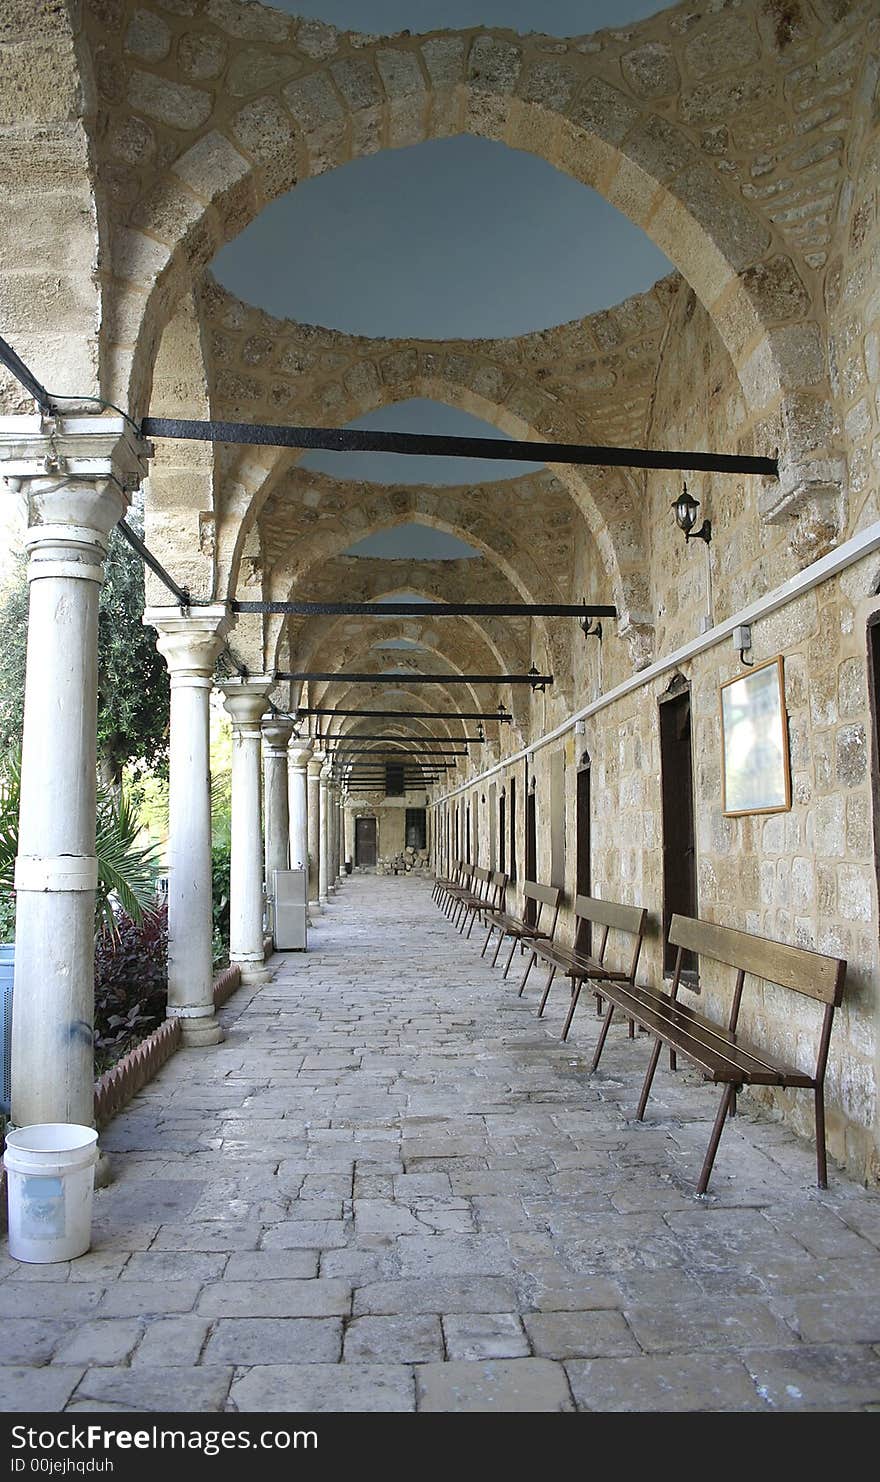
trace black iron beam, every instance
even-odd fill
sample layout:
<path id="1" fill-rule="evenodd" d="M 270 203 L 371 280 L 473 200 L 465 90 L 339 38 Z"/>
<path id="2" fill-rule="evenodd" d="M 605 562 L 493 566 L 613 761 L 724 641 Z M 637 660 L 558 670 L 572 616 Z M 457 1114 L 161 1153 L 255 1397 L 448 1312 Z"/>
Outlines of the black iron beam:
<path id="1" fill-rule="evenodd" d="M 333 429 L 155 417 L 144 418 L 141 429 L 144 437 L 281 447 L 344 452 L 388 452 L 405 456 L 448 456 L 503 461 L 732 473 L 748 473 L 778 478 L 778 461 L 773 458 L 691 451 L 638 449 L 622 447 L 372 431 L 345 428 Z"/>
<path id="2" fill-rule="evenodd" d="M 367 717 L 387 719 L 449 720 L 458 721 L 495 721 L 501 723 L 511 723 L 513 716 L 505 712 L 430 712 L 424 711 L 406 712 L 398 710 L 379 710 L 373 709 L 359 710 L 318 707 L 297 707 L 296 716 L 324 716 L 340 718 L 362 718 Z"/>
<path id="3" fill-rule="evenodd" d="M 0 336 L 0 361 L 36 402 L 39 409 L 45 414 L 52 413 L 52 404 L 49 392 L 36 378 L 10 345 Z"/>
<path id="4" fill-rule="evenodd" d="M 495 616 L 499 617 L 536 616 L 586 618 L 617 617 L 617 607 L 607 605 L 593 606 L 552 603 L 507 603 L 383 602 L 277 602 L 239 601 L 235 599 L 230 604 L 233 611 L 239 613 L 280 614 L 300 616 L 366 616 L 384 618 L 391 616 Z"/>
<path id="5" fill-rule="evenodd" d="M 422 736 L 417 733 L 412 733 L 405 736 L 397 736 L 385 734 L 367 734 L 356 732 L 327 734 L 314 738 L 320 741 L 338 743 L 346 741 L 395 742 L 406 744 L 414 743 L 423 748 L 450 745 L 486 745 L 486 736 L 473 737 L 441 736 Z"/>
<path id="6" fill-rule="evenodd" d="M 554 683 L 553 675 L 531 674 L 431 674 L 411 673 L 375 674 L 356 672 L 280 671 L 275 676 L 278 681 L 311 682 L 333 682 L 354 684 L 393 685 L 398 683 L 413 684 L 478 684 L 545 685 Z"/>

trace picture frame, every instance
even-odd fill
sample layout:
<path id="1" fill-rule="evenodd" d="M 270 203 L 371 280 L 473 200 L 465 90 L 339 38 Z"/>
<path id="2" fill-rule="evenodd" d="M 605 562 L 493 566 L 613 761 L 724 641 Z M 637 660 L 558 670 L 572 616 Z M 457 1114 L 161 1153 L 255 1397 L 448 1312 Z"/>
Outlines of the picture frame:
<path id="1" fill-rule="evenodd" d="M 731 817 L 787 811 L 791 809 L 791 783 L 787 717 L 785 708 L 783 659 L 781 655 L 748 669 L 720 685 L 721 752 L 722 756 L 722 809 L 724 816 Z"/>

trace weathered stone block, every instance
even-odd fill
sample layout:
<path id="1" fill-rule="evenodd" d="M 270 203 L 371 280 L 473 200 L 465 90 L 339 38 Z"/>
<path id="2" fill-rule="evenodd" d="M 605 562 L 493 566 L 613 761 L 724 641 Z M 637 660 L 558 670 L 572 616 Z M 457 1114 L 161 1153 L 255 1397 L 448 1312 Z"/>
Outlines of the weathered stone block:
<path id="1" fill-rule="evenodd" d="M 207 121 L 212 109 L 212 94 L 188 84 L 174 82 L 154 74 L 132 70 L 128 87 L 128 99 L 132 109 L 162 123 L 181 130 L 191 130 L 199 127 Z"/>
<path id="2" fill-rule="evenodd" d="M 263 97 L 254 100 L 238 112 L 233 120 L 232 126 L 236 139 L 248 152 L 261 162 L 269 161 L 290 150 L 296 134 L 288 116 L 275 98 Z"/>
<path id="3" fill-rule="evenodd" d="M 624 55 L 621 59 L 621 68 L 626 80 L 635 93 L 648 97 L 655 97 L 674 93 L 679 86 L 680 78 L 677 64 L 671 47 L 667 42 L 650 41 Z"/>

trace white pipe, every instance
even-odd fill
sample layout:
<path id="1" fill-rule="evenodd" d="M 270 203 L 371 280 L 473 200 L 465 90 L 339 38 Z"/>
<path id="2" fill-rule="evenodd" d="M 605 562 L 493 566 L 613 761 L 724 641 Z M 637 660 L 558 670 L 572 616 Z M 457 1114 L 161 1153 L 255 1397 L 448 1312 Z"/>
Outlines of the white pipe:
<path id="1" fill-rule="evenodd" d="M 432 807 L 463 792 L 550 744 L 569 732 L 577 722 L 588 718 L 671 669 L 724 641 L 740 624 L 751 624 L 773 613 L 880 548 L 880 521 L 873 523 L 839 547 L 810 565 L 781 585 L 662 659 L 639 671 L 616 687 L 573 714 L 549 733 L 434 800 Z"/>

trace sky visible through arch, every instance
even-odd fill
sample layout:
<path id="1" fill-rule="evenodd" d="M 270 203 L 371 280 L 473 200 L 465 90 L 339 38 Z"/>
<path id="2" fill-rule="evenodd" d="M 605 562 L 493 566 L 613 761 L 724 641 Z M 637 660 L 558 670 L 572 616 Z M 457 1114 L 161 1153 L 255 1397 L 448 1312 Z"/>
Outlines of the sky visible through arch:
<path id="1" fill-rule="evenodd" d="M 276 315 L 375 338 L 504 338 L 580 318 L 644 290 L 671 269 L 668 261 L 641 231 L 594 192 L 538 158 L 489 140 L 465 136 L 375 154 L 306 182 L 270 205 L 247 230 L 218 253 L 211 270 L 230 291 Z M 483 26 L 577 37 L 606 27 L 623 28 L 667 8 L 653 0 L 313 0 L 307 7 L 295 0 L 274 0 L 276 9 L 375 35 Z M 302 464 L 340 478 L 387 483 L 477 483 L 525 474 L 539 465 L 333 454 L 309 456 Z M 414 399 L 367 415 L 351 425 L 381 429 L 486 436 L 495 430 L 458 410 Z"/>

